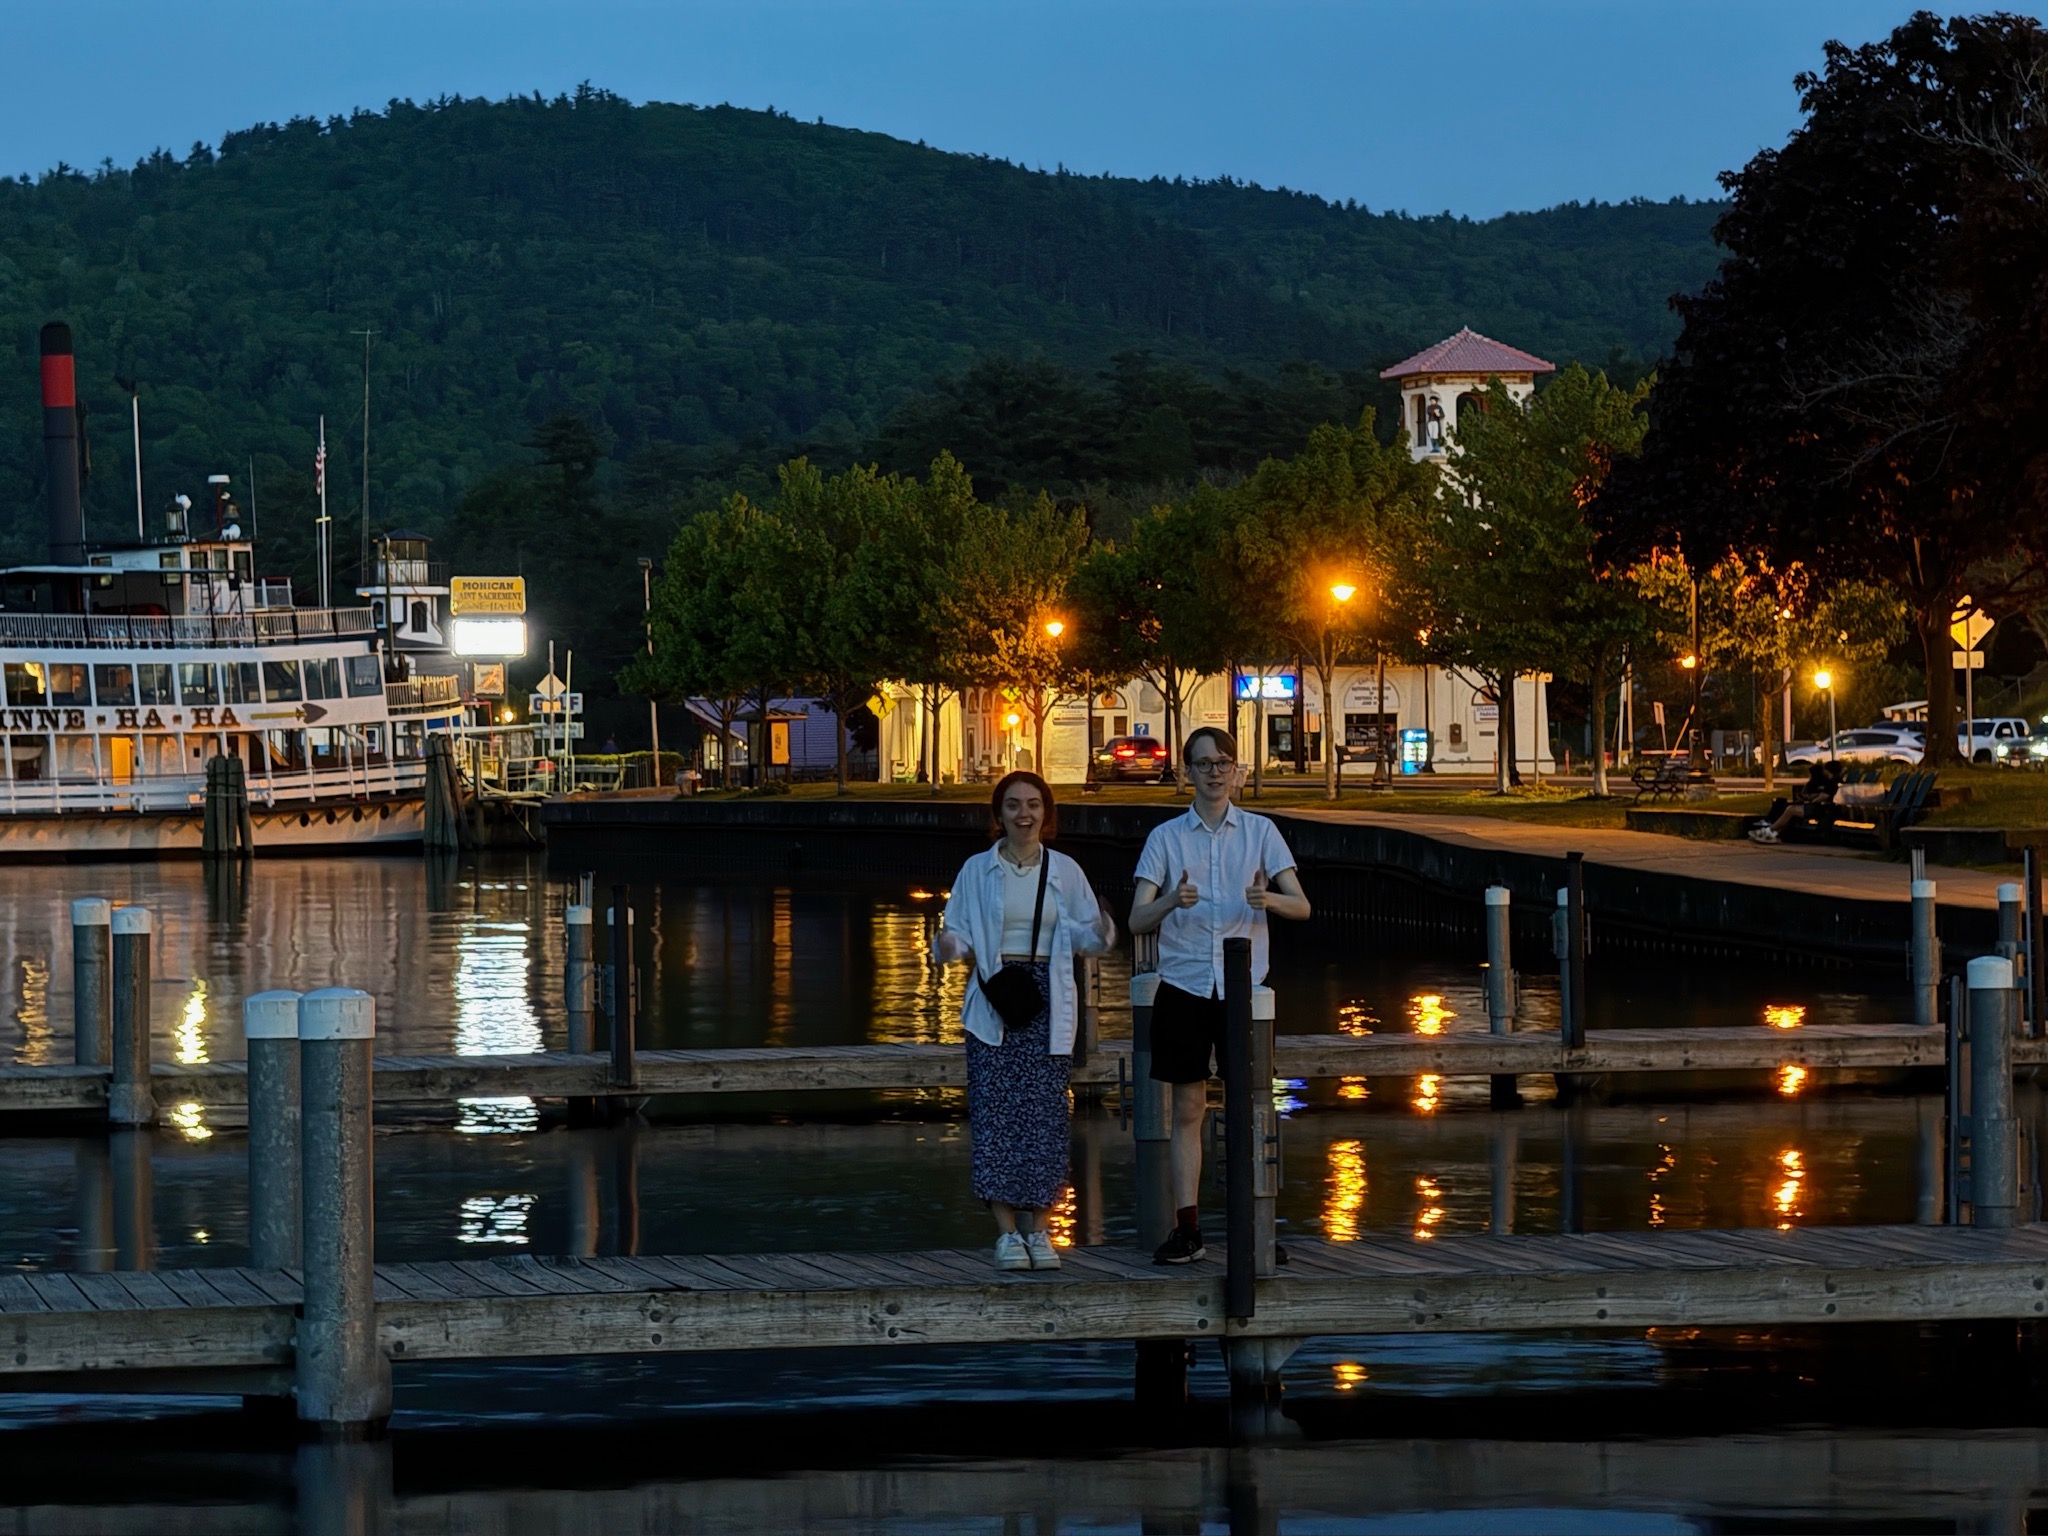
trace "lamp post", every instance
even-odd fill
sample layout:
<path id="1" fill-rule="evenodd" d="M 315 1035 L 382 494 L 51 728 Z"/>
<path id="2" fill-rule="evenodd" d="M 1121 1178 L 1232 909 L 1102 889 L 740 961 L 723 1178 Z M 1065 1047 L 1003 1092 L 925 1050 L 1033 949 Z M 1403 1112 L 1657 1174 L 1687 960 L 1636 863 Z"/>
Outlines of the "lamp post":
<path id="1" fill-rule="evenodd" d="M 1687 767 L 1689 773 L 1698 774 L 1706 769 L 1703 735 L 1700 721 L 1703 686 L 1703 670 L 1700 663 L 1699 579 L 1696 573 L 1691 578 L 1689 612 L 1690 652 L 1680 663 L 1691 676 L 1691 699 L 1687 748 Z"/>
<path id="2" fill-rule="evenodd" d="M 1021 716 L 1013 710 L 1006 713 L 1004 720 L 1007 734 L 1010 738 L 1009 765 L 1014 771 L 1016 750 L 1014 740 L 1015 734 L 1021 723 Z"/>
<path id="3" fill-rule="evenodd" d="M 651 664 L 654 653 L 651 623 L 651 573 L 653 562 L 650 557 L 638 557 L 638 565 L 643 578 L 643 617 L 647 655 Z M 651 692 L 648 698 L 652 755 L 651 784 L 658 787 L 661 782 L 661 756 L 657 701 Z"/>
<path id="4" fill-rule="evenodd" d="M 1832 673 L 1826 669 L 1818 669 L 1813 676 L 1814 686 L 1827 696 L 1829 711 L 1829 759 L 1832 764 L 1837 758 L 1835 697 L 1832 686 Z"/>
<path id="5" fill-rule="evenodd" d="M 1343 611 L 1359 589 L 1353 584 L 1341 580 L 1330 585 L 1329 592 L 1333 601 L 1331 623 L 1324 636 L 1323 699 L 1324 750 L 1326 781 L 1326 798 L 1337 801 L 1341 792 L 1341 766 L 1337 728 L 1338 716 L 1334 694 L 1334 671 L 1337 653 L 1335 627 Z"/>
<path id="6" fill-rule="evenodd" d="M 1045 717 L 1049 709 L 1042 680 L 1034 692 L 1034 768 L 1043 778 L 1048 770 L 1045 759 L 1044 736 Z M 1062 620 L 1052 619 L 1043 623 L 1043 630 L 1052 642 L 1056 657 L 1065 626 Z M 1053 697 L 1057 698 L 1057 680 Z"/>

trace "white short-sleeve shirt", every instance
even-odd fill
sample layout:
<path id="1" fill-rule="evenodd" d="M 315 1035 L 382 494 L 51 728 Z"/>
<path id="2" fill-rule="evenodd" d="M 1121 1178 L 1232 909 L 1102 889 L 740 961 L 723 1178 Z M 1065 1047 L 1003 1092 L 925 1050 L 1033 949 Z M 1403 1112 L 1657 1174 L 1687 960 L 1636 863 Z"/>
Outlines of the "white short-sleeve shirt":
<path id="1" fill-rule="evenodd" d="M 1165 891 L 1177 885 L 1184 870 L 1200 894 L 1195 907 L 1171 909 L 1159 928 L 1159 975 L 1163 981 L 1202 998 L 1223 995 L 1223 941 L 1233 937 L 1250 937 L 1253 985 L 1263 982 L 1268 968 L 1268 925 L 1266 913 L 1251 908 L 1245 894 L 1262 869 L 1269 881 L 1296 864 L 1274 821 L 1232 803 L 1213 832 L 1194 808 L 1152 829 L 1141 853 L 1135 876 Z"/>

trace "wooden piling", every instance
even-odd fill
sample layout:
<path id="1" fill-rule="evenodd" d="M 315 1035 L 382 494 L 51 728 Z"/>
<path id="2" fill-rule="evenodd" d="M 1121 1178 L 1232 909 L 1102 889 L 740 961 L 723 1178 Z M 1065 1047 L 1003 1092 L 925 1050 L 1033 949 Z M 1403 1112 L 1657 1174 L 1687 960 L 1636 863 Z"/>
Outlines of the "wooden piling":
<path id="1" fill-rule="evenodd" d="M 1257 1190 L 1258 1126 L 1250 967 L 1250 939 L 1228 937 L 1223 941 L 1225 1036 L 1225 1140 L 1227 1255 L 1225 1312 L 1231 1319 L 1246 1320 L 1254 1316 L 1259 1263 L 1256 1204 Z"/>
<path id="2" fill-rule="evenodd" d="M 1930 1027 L 1938 1022 L 1941 963 L 1941 947 L 1937 932 L 1937 883 L 1929 879 L 1917 878 L 1911 882 L 1911 982 L 1913 997 L 1913 1024 Z"/>
<path id="3" fill-rule="evenodd" d="M 300 993 L 273 989 L 246 998 L 243 1011 L 247 1055 L 250 1264 L 263 1268 L 298 1268 L 301 1261 L 301 1073 L 298 1041 Z"/>
<path id="4" fill-rule="evenodd" d="M 112 912 L 110 924 L 111 984 L 111 1078 L 108 1090 L 108 1119 L 112 1126 L 149 1126 L 158 1118 L 151 1082 L 150 1060 L 151 918 L 147 909 L 130 905 Z"/>
<path id="5" fill-rule="evenodd" d="M 1566 853 L 1567 937 L 1568 955 L 1571 971 L 1570 1009 L 1565 1022 L 1566 1045 L 1577 1047 L 1584 1045 L 1586 1006 L 1586 965 L 1587 943 L 1584 892 L 1584 853 L 1575 851 Z"/>
<path id="6" fill-rule="evenodd" d="M 611 1080 L 613 1087 L 631 1088 L 638 1082 L 634 1040 L 636 1008 L 632 909 L 630 905 L 630 888 L 622 884 L 613 886 L 610 931 L 611 970 L 610 1033 Z"/>
<path id="7" fill-rule="evenodd" d="M 302 1425 L 326 1438 L 356 1438 L 376 1430 L 391 1412 L 390 1369 L 377 1344 L 374 1291 L 374 1219 L 370 1084 L 375 1028 L 374 998 L 354 988 L 329 988 L 306 994 L 300 1001 L 299 1031 L 302 1099 L 303 1305 L 295 1357 L 297 1412 Z"/>
<path id="8" fill-rule="evenodd" d="M 84 1066 L 109 1066 L 112 1051 L 111 932 L 111 905 L 103 898 L 74 899 L 71 907 L 73 962 L 74 1062 Z"/>
<path id="9" fill-rule="evenodd" d="M 2013 962 L 2001 956 L 1973 958 L 1967 969 L 1971 1052 L 1970 1161 L 1973 1225 L 1988 1227 L 2012 1227 L 2019 1222 L 2019 1125 L 2014 1117 L 2011 1074 L 2012 1040 L 2018 1029 L 2018 994 Z"/>
<path id="10" fill-rule="evenodd" d="M 565 950 L 564 984 L 568 1051 L 579 1055 L 596 1052 L 594 1017 L 596 966 L 594 958 L 592 912 L 588 904 L 569 905 L 564 914 Z M 567 1110 L 572 1123 L 591 1123 L 597 1118 L 596 1100 L 587 1097 L 570 1099 Z"/>
<path id="11" fill-rule="evenodd" d="M 1484 895 L 1487 955 L 1484 981 L 1490 1033 L 1504 1036 L 1512 1031 L 1515 1008 L 1515 979 L 1512 967 L 1511 936 L 1511 894 L 1507 886 L 1487 886 Z M 1520 1102 L 1515 1077 L 1511 1074 L 1495 1074 L 1490 1077 L 1490 1096 L 1494 1109 L 1512 1108 Z"/>

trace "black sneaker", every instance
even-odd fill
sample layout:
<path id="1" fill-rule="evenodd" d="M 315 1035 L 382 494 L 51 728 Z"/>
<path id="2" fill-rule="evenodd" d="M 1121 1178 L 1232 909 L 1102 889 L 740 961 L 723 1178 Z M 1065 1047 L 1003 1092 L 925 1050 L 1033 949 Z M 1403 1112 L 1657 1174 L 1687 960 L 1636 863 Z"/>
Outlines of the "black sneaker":
<path id="1" fill-rule="evenodd" d="M 1157 1265 L 1182 1265 L 1206 1258 L 1206 1249 L 1198 1233 L 1191 1233 L 1177 1226 L 1155 1251 L 1153 1262 Z"/>

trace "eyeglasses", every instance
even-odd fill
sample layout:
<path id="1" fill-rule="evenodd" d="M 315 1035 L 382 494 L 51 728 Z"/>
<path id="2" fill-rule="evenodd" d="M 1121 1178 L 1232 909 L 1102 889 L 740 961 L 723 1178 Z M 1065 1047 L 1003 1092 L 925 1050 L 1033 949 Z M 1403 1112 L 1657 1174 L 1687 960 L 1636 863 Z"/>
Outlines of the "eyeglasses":
<path id="1" fill-rule="evenodd" d="M 1228 757 L 1211 757 L 1187 760 L 1187 767 L 1194 772 L 1220 773 L 1235 765 L 1235 760 Z"/>

